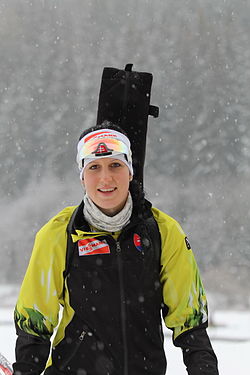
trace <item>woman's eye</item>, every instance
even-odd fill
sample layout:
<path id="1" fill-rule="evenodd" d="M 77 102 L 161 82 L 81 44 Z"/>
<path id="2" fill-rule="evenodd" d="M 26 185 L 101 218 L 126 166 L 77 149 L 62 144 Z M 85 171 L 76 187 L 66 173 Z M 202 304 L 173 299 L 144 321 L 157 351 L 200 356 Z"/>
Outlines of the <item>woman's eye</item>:
<path id="1" fill-rule="evenodd" d="M 122 165 L 118 162 L 114 162 L 114 164 L 113 162 L 111 166 L 115 168 L 119 167 Z"/>
<path id="2" fill-rule="evenodd" d="M 91 170 L 97 169 L 98 167 L 98 165 L 92 165 L 88 168 Z"/>

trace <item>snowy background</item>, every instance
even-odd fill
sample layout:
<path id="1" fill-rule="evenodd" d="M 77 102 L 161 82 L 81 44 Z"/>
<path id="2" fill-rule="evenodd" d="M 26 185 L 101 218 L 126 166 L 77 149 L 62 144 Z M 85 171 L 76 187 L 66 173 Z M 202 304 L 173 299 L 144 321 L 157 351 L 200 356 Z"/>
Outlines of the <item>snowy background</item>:
<path id="1" fill-rule="evenodd" d="M 29 259 L 35 234 L 42 224 L 66 205 L 79 204 L 82 194 L 75 159 L 76 142 L 82 130 L 96 122 L 97 104 L 103 66 L 122 68 L 129 62 L 134 64 L 134 70 L 153 72 L 154 76 L 151 103 L 160 106 L 160 118 L 149 120 L 145 180 L 146 194 L 153 204 L 177 219 L 187 233 L 200 268 L 209 299 L 210 310 L 215 327 L 211 328 L 215 349 L 222 358 L 222 373 L 248 373 L 244 352 L 249 351 L 250 263 L 249 220 L 250 216 L 250 107 L 249 103 L 250 83 L 250 1 L 246 0 L 104 0 L 0 0 L 0 176 L 0 254 L 1 264 L 0 283 L 5 296 L 0 299 L 0 340 L 9 357 L 13 357 L 12 347 L 14 335 L 9 316 Z M 10 285 L 14 284 L 11 303 L 9 296 Z M 237 371 L 240 362 L 243 370 Z"/>

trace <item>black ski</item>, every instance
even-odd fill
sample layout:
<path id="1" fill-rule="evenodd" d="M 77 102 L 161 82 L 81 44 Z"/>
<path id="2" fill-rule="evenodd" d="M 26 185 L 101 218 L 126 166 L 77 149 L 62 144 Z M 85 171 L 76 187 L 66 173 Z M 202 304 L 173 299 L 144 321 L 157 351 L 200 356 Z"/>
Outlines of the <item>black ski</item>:
<path id="1" fill-rule="evenodd" d="M 105 67 L 103 71 L 99 97 L 97 119 L 97 124 L 101 124 L 105 120 L 111 121 L 119 126 L 126 131 L 130 140 L 133 156 L 135 177 L 143 186 L 143 172 L 146 148 L 146 138 L 147 132 L 148 116 L 158 117 L 159 113 L 159 108 L 155 106 L 150 105 L 151 87 L 153 78 L 152 73 L 132 71 L 132 64 L 127 64 L 124 70 L 109 67 Z"/>

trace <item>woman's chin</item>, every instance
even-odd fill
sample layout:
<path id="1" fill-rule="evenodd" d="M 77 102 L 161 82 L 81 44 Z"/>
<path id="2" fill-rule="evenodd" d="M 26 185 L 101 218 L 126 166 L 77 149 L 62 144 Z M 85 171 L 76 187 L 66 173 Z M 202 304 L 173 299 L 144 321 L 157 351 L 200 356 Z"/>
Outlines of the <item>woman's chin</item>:
<path id="1" fill-rule="evenodd" d="M 99 208 L 105 215 L 110 216 L 114 216 L 118 213 L 120 212 L 121 208 L 113 207 L 99 207 Z"/>
<path id="2" fill-rule="evenodd" d="M 122 202 L 114 205 L 112 201 L 112 204 L 108 202 L 102 202 L 100 205 L 100 202 L 94 202 L 97 206 L 105 215 L 109 216 L 113 216 L 120 212 L 123 208 L 125 204 L 125 202 Z"/>

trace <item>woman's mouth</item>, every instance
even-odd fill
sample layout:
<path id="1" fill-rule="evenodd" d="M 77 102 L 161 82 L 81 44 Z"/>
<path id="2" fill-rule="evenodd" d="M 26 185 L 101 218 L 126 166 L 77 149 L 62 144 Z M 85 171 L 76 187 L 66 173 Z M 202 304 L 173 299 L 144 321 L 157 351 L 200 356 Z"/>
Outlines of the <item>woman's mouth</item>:
<path id="1" fill-rule="evenodd" d="M 116 187 L 114 188 L 101 188 L 97 189 L 99 192 L 104 193 L 110 193 L 114 192 L 117 188 Z"/>

